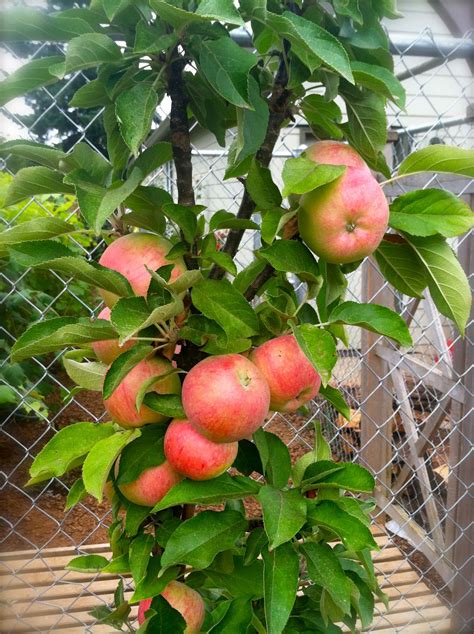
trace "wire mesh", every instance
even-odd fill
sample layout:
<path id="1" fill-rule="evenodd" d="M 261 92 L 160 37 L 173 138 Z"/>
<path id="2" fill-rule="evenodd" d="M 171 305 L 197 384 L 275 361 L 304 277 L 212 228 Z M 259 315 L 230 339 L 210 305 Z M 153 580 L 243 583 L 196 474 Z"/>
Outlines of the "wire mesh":
<path id="1" fill-rule="evenodd" d="M 472 413 L 459 407 L 458 396 L 466 392 L 461 381 L 468 368 L 454 368 L 452 353 L 465 344 L 449 323 L 434 312 L 428 298 L 416 303 L 383 284 L 373 296 L 363 297 L 363 282 L 371 262 L 349 276 L 347 299 L 379 302 L 388 295 L 398 311 L 410 320 L 414 347 L 404 355 L 388 342 L 382 343 L 393 355 L 377 379 L 377 399 L 389 400 L 391 413 L 387 420 L 372 420 L 378 431 L 374 440 L 389 448 L 390 458 L 377 473 L 382 495 L 376 520 L 390 535 L 386 560 L 394 543 L 403 554 L 392 567 L 386 581 L 396 588 L 389 612 L 378 617 L 371 631 L 391 628 L 396 631 L 442 631 L 451 607 L 451 583 L 454 575 L 445 543 L 450 533 L 460 535 L 453 523 L 455 505 L 466 503 L 463 497 L 452 500 L 449 494 L 460 463 L 453 459 L 452 441 Z M 55 431 L 72 422 L 103 420 L 103 406 L 96 393 L 76 392 L 61 366 L 61 354 L 33 359 L 34 377 L 25 384 L 9 382 L 7 351 L 18 336 L 16 325 L 4 320 L 0 324 L 0 342 L 5 351 L 0 360 L 0 384 L 14 390 L 14 405 L 3 411 L 0 448 L 3 454 L 0 499 L 3 512 L 0 537 L 4 569 L 11 573 L 5 587 L 5 601 L 10 604 L 11 631 L 45 631 L 67 626 L 93 632 L 87 610 L 110 599 L 112 585 L 89 576 L 71 580 L 62 569 L 66 546 L 81 552 L 87 545 L 106 543 L 111 509 L 88 498 L 64 513 L 64 504 L 75 475 L 25 489 L 26 473 L 35 455 Z M 437 67 L 415 75 L 411 71 L 417 62 L 408 51 L 395 57 L 395 72 L 406 76 L 408 98 L 405 112 L 389 107 L 391 140 L 387 150 L 394 170 L 406 154 L 434 142 L 468 147 L 473 145 L 468 108 L 473 90 L 467 60 L 452 60 L 450 55 L 443 57 Z M 372 395 L 361 382 L 364 371 L 373 372 L 372 359 L 380 340 L 365 348 L 358 329 L 348 328 L 349 348 L 340 349 L 333 384 L 341 389 L 351 408 L 351 421 L 346 421 L 325 402 L 315 399 L 307 416 L 275 414 L 266 425 L 286 442 L 294 459 L 308 450 L 313 440 L 313 421 L 320 420 L 337 459 L 357 460 L 364 456 L 362 425 Z M 101 304 L 98 294 L 85 295 L 71 280 L 56 274 L 0 269 L 1 308 L 36 319 L 52 318 L 64 308 L 96 316 Z M 238 181 L 224 179 L 228 153 L 195 124 L 192 131 L 196 199 L 213 211 L 220 209 L 237 212 L 243 188 Z M 83 128 L 67 109 L 58 105 L 60 94 L 43 88 L 46 107 L 27 128 L 13 105 L 2 113 L 17 126 L 22 137 L 34 139 L 43 118 L 52 111 L 59 120 L 65 117 L 76 132 L 74 141 L 92 143 L 87 134 L 93 122 Z M 285 159 L 298 154 L 312 139 L 311 132 L 299 119 L 283 131 L 271 167 L 277 183 Z M 32 214 L 54 214 L 43 196 L 28 201 L 0 219 L 2 228 L 24 221 Z M 258 244 L 258 235 L 247 230 L 237 257 L 238 267 L 246 266 Z M 78 239 L 68 238 L 86 257 L 96 258 L 104 246 L 99 242 L 83 244 Z M 175 187 L 171 164 L 153 178 L 172 193 Z M 445 181 L 434 175 L 425 175 L 421 187 L 446 187 Z M 64 216 L 80 223 L 77 206 L 66 198 Z M 47 384 L 46 407 L 38 407 L 38 389 Z M 65 81 L 63 89 L 76 80 L 90 81 L 87 76 L 79 72 Z M 74 584 L 74 598 L 63 608 L 60 600 Z M 29 549 L 31 556 L 18 568 L 18 551 Z M 472 192 L 473 182 L 465 179 L 458 195 Z M 430 37 L 436 54 L 436 38 L 426 29 L 413 39 Z M 439 389 L 438 375 L 450 378 L 448 390 Z M 417 361 L 417 373 L 407 371 L 406 359 Z M 168 113 L 165 102 L 158 113 L 164 122 Z M 6 174 L 14 168 L 10 158 L 2 166 Z M 48 287 L 47 298 L 30 290 Z M 27 616 L 32 601 L 36 607 L 35 618 Z M 43 46 L 38 46 L 31 57 L 41 57 Z M 406 572 L 412 568 L 418 573 L 415 582 Z M 454 246 L 458 248 L 471 237 L 465 236 Z M 16 59 L 16 51 L 6 49 L 8 57 Z M 405 192 L 402 180 L 393 189 Z M 390 512 L 393 506 L 402 511 L 397 515 Z M 413 543 L 413 526 L 419 541 Z M 57 140 L 51 130 L 50 141 Z M 415 448 L 423 443 L 423 452 Z"/>

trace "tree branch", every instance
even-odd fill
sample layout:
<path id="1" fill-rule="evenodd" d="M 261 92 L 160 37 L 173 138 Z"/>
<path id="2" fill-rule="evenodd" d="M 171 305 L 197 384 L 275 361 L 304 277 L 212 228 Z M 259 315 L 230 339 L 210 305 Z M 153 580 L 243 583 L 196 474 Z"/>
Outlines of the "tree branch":
<path id="1" fill-rule="evenodd" d="M 168 68 L 168 93 L 171 99 L 170 126 L 170 136 L 176 173 L 178 194 L 178 204 L 190 206 L 195 204 L 195 200 L 192 177 L 192 163 L 191 146 L 187 108 L 188 100 L 182 74 L 186 61 L 183 57 L 171 62 Z M 198 266 L 195 258 L 184 256 L 188 269 L 194 269 Z M 192 245 L 192 250 L 195 251 L 195 245 Z"/>
<path id="2" fill-rule="evenodd" d="M 283 55 L 274 81 L 272 93 L 269 102 L 269 120 L 265 138 L 255 157 L 264 167 L 269 167 L 275 145 L 279 136 L 282 123 L 288 116 L 288 108 L 291 95 L 291 91 L 287 90 L 288 76 L 285 57 Z M 227 238 L 222 251 L 234 257 L 237 252 L 244 233 L 244 230 L 231 230 Z M 249 219 L 254 211 L 256 206 L 245 187 L 237 218 L 242 219 Z M 216 265 L 211 270 L 209 277 L 213 279 L 221 279 L 225 273 L 224 269 Z M 285 49 L 290 47 L 285 40 Z"/>

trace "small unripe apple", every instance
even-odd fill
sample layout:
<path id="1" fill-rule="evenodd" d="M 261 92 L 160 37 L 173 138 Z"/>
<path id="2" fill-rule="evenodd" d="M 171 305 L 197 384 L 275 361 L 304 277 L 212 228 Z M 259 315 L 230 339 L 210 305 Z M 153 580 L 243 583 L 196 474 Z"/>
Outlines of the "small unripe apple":
<path id="1" fill-rule="evenodd" d="M 265 378 L 270 388 L 270 409 L 282 412 L 293 412 L 312 399 L 318 393 L 321 383 L 321 379 L 319 375 L 302 351 L 293 335 L 284 335 L 267 341 L 252 351 L 250 359 L 259 369 Z"/>
<path id="2" fill-rule="evenodd" d="M 173 370 L 172 364 L 160 356 L 156 356 L 141 361 L 127 374 L 118 387 L 104 403 L 109 414 L 114 421 L 126 428 L 140 427 L 146 424 L 165 422 L 168 418 L 144 405 L 137 411 L 135 406 L 137 394 L 144 382 L 156 376 L 157 382 L 148 390 L 163 394 L 179 394 L 181 389 L 180 381 L 176 372 L 160 380 L 160 376 Z"/>
<path id="3" fill-rule="evenodd" d="M 167 429 L 164 440 L 164 449 L 167 460 L 173 467 L 177 471 L 188 478 L 195 480 L 207 480 L 218 476 L 225 472 L 232 464 L 237 456 L 238 448 L 238 442 L 226 443 L 216 443 L 206 438 L 197 431 L 188 420 L 174 420 Z"/>
<path id="4" fill-rule="evenodd" d="M 126 499 L 137 505 L 151 507 L 155 506 L 168 492 L 175 485 L 182 480 L 182 476 L 176 472 L 166 460 L 162 464 L 144 470 L 136 480 L 130 483 L 122 484 L 118 485 L 119 490 Z"/>
<path id="5" fill-rule="evenodd" d="M 195 590 L 178 581 L 170 581 L 161 594 L 173 608 L 180 612 L 186 622 L 186 627 L 183 634 L 199 634 L 203 624 L 205 616 L 205 604 L 200 594 Z M 146 619 L 145 614 L 150 608 L 153 599 L 140 600 L 138 614 L 138 622 L 141 626 Z"/>
<path id="6" fill-rule="evenodd" d="M 184 379 L 182 395 L 183 407 L 187 418 L 198 431 L 211 440 L 218 443 L 229 443 L 250 437 L 263 423 L 269 411 L 270 395 L 268 384 L 260 371 L 251 361 L 238 354 L 228 354 L 208 357 L 193 367 Z"/>
<path id="7" fill-rule="evenodd" d="M 167 259 L 166 255 L 172 247 L 172 243 L 160 236 L 147 233 L 132 233 L 121 237 L 110 244 L 99 259 L 99 263 L 122 274 L 129 282 L 135 295 L 146 296 L 150 284 L 151 276 L 146 267 L 155 272 L 160 267 L 170 264 L 174 265 L 170 278 L 171 283 L 186 270 L 184 262 L 180 257 L 171 261 Z M 112 307 L 119 297 L 113 293 L 100 289 L 99 291 L 108 307 Z"/>
<path id="8" fill-rule="evenodd" d="M 129 341 L 120 346 L 118 339 L 111 339 L 107 340 L 104 340 L 93 342 L 92 345 L 93 350 L 99 360 L 105 364 L 109 365 L 121 354 L 135 345 L 135 341 Z M 110 317 L 111 309 L 106 307 L 98 314 L 98 319 L 102 319 L 110 321 Z"/>

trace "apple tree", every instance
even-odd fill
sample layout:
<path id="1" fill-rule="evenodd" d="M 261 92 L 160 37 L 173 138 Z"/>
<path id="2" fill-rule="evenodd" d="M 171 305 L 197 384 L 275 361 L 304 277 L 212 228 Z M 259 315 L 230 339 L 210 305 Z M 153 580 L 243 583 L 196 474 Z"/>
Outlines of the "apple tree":
<path id="1" fill-rule="evenodd" d="M 38 455 L 31 468 L 29 485 L 52 479 L 82 464 L 82 474 L 68 494 L 68 509 L 88 495 L 110 498 L 114 517 L 109 531 L 112 556 L 77 556 L 68 567 L 78 571 L 132 574 L 134 593 L 125 601 L 121 582 L 111 605 L 93 611 L 98 620 L 118 629 L 130 624 L 131 605 L 139 603 L 139 632 L 333 633 L 370 625 L 376 598 L 386 601 L 374 574 L 370 551 L 378 549 L 370 530 L 374 477 L 358 464 L 335 462 L 317 424 L 314 449 L 292 464 L 286 444 L 262 427 L 270 411 L 296 411 L 318 393 L 346 417 L 349 407 L 329 381 L 347 325 L 368 329 L 408 348 L 413 342 L 404 319 L 384 306 L 345 301 L 346 276 L 372 254 L 388 282 L 402 294 L 419 298 L 428 289 L 439 311 L 463 331 L 469 313 L 470 295 L 466 277 L 447 241 L 472 227 L 472 213 L 450 193 L 430 188 L 401 195 L 389 207 L 382 188 L 390 180 L 425 171 L 474 176 L 473 152 L 437 145 L 410 154 L 392 177 L 384 157 L 387 99 L 404 108 L 404 91 L 395 74 L 382 19 L 398 17 L 395 0 L 296 0 L 92 0 L 89 7 L 50 13 L 17 7 L 3 17 L 4 40 L 64 43 L 64 54 L 34 59 L 1 82 L 1 104 L 84 69 L 94 78 L 73 95 L 69 108 L 101 108 L 107 157 L 81 142 L 68 152 L 24 140 L 3 142 L 0 152 L 37 163 L 18 172 L 8 191 L 8 205 L 38 194 L 75 194 L 88 231 L 107 244 L 99 262 L 88 260 L 66 243 L 78 228 L 58 218 L 31 219 L 0 234 L 1 254 L 21 266 L 54 272 L 97 288 L 106 305 L 96 320 L 65 315 L 33 324 L 16 342 L 11 355 L 14 361 L 64 350 L 64 368 L 80 388 L 101 391 L 109 418 L 104 423 L 79 422 L 59 431 Z M 224 147 L 233 128 L 225 179 L 238 179 L 243 187 L 238 214 L 196 205 L 189 125 L 196 121 Z M 272 179 L 271 157 L 283 126 L 296 117 L 306 121 L 319 141 L 300 156 L 285 161 L 282 192 Z M 262 243 L 244 269 L 234 261 L 245 230 L 259 231 Z M 173 160 L 178 195 L 150 184 L 152 174 Z M 169 135 L 160 140 L 151 126 L 158 104 L 169 104 Z M 244 500 L 257 498 L 263 514 L 259 520 L 246 518 Z M 225 245 L 218 249 L 216 230 L 226 230 Z M 244 43 L 236 28 L 245 25 L 251 35 Z M 297 278 L 306 291 L 301 298 L 291 281 Z"/>

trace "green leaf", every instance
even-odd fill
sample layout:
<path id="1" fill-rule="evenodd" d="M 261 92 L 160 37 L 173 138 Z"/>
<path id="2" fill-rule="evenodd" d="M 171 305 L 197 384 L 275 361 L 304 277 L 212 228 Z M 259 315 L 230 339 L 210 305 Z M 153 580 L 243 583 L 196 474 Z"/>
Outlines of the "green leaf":
<path id="1" fill-rule="evenodd" d="M 352 18 L 352 20 L 358 24 L 363 25 L 363 16 L 359 8 L 358 0 L 333 0 L 334 9 L 336 14 L 343 15 Z"/>
<path id="2" fill-rule="evenodd" d="M 245 597 L 248 603 L 250 597 L 254 599 L 258 599 L 263 597 L 263 562 L 254 560 L 247 565 L 243 565 L 242 558 L 234 558 L 234 565 L 231 572 L 208 569 L 205 572 L 207 579 L 206 586 L 226 590 L 234 597 Z"/>
<path id="3" fill-rule="evenodd" d="M 392 100 L 396 105 L 402 109 L 405 107 L 405 101 L 406 95 L 405 90 L 400 82 L 391 71 L 381 66 L 357 61 L 352 61 L 351 66 L 354 78 L 356 83 L 363 86 Z"/>
<path id="4" fill-rule="evenodd" d="M 69 17 L 60 13 L 49 15 L 42 10 L 37 10 L 27 6 L 11 8 L 0 16 L 0 38 L 5 42 L 23 42 L 27 41 L 42 42 L 62 42 L 67 41 L 76 36 L 96 30 L 85 20 L 78 17 Z"/>
<path id="5" fill-rule="evenodd" d="M 307 542 L 301 545 L 300 548 L 306 560 L 309 575 L 312 581 L 317 585 L 325 589 L 339 608 L 345 613 L 350 613 L 350 584 L 340 563 L 338 558 L 328 544 Z"/>
<path id="6" fill-rule="evenodd" d="M 283 491 L 271 486 L 267 485 L 260 489 L 259 496 L 259 500 L 262 506 L 265 531 L 269 539 L 269 549 L 272 550 L 283 543 L 291 540 L 301 528 L 306 520 L 306 500 L 296 488 L 288 491 Z"/>
<path id="7" fill-rule="evenodd" d="M 180 612 L 172 607 L 168 601 L 161 596 L 155 596 L 150 607 L 154 613 L 147 623 L 145 632 L 149 634 L 165 634 L 170 633 L 182 634 L 186 628 L 186 621 Z"/>
<path id="8" fill-rule="evenodd" d="M 159 394 L 155 392 L 146 394 L 143 401 L 144 405 L 155 411 L 167 417 L 174 418 L 185 418 L 185 413 L 182 405 L 181 396 L 176 394 Z"/>
<path id="9" fill-rule="evenodd" d="M 296 274 L 303 280 L 316 281 L 319 276 L 319 268 L 317 262 L 309 249 L 301 242 L 294 240 L 289 240 L 281 239 L 276 241 L 272 245 L 260 249 L 258 253 L 278 271 L 288 272 L 292 272 Z"/>
<path id="10" fill-rule="evenodd" d="M 162 229 L 161 212 L 163 205 L 172 201 L 171 195 L 163 189 L 157 187 L 147 186 L 139 186 L 124 202 L 125 206 L 131 209 L 136 213 L 147 214 L 149 218 L 146 225 L 134 225 L 159 233 L 163 233 Z M 155 215 L 160 217 L 158 222 L 153 219 Z"/>
<path id="11" fill-rule="evenodd" d="M 258 151 L 265 138 L 269 117 L 269 112 L 267 103 L 261 96 L 260 91 L 260 87 L 255 78 L 249 75 L 248 80 L 250 109 L 237 109 L 237 134 L 229 150 L 228 157 L 228 166 L 224 178 L 239 176 L 247 171 L 247 160 Z"/>
<path id="12" fill-rule="evenodd" d="M 369 628 L 373 620 L 374 608 L 374 597 L 368 585 L 355 575 L 349 573 L 350 577 L 357 587 L 359 594 L 358 599 L 353 601 L 354 606 L 361 621 L 361 625 L 363 629 Z"/>
<path id="13" fill-rule="evenodd" d="M 179 568 L 170 568 L 162 572 L 160 558 L 155 556 L 150 559 L 145 578 L 138 583 L 135 591 L 130 600 L 130 603 L 135 603 L 141 600 L 155 596 L 161 593 L 169 582 L 176 579 L 179 573 Z M 148 514 L 150 509 L 145 509 Z"/>
<path id="14" fill-rule="evenodd" d="M 276 237 L 280 232 L 288 221 L 292 219 L 297 214 L 296 210 L 290 211 L 284 213 L 282 208 L 276 208 L 274 209 L 268 209 L 264 214 L 261 226 L 261 236 L 263 241 L 268 244 L 272 244 Z"/>
<path id="15" fill-rule="evenodd" d="M 185 82 L 190 101 L 189 106 L 201 127 L 211 132 L 215 137 L 221 147 L 225 147 L 225 137 L 227 128 L 229 124 L 228 119 L 228 111 L 231 107 L 221 96 L 214 92 L 201 74 L 184 73 Z"/>
<path id="16" fill-rule="evenodd" d="M 235 476 L 231 477 L 227 472 L 220 476 L 206 481 L 194 481 L 186 479 L 181 481 L 172 488 L 153 509 L 153 513 L 175 506 L 186 504 L 217 504 L 229 499 L 241 499 L 251 495 L 258 493 L 259 485 L 252 479 L 240 476 Z"/>
<path id="17" fill-rule="evenodd" d="M 82 475 L 85 489 L 100 502 L 102 501 L 104 487 L 112 467 L 116 459 L 124 447 L 136 438 L 140 436 L 141 431 L 138 429 L 116 433 L 96 443 L 91 450 L 83 464 Z"/>
<path id="18" fill-rule="evenodd" d="M 264 530 L 262 527 L 257 527 L 250 532 L 248 536 L 246 546 L 244 558 L 244 565 L 247 566 L 251 564 L 260 557 L 261 553 L 268 543 L 268 539 Z"/>
<path id="19" fill-rule="evenodd" d="M 150 508 L 144 506 L 136 505 L 123 498 L 121 501 L 126 512 L 125 519 L 125 531 L 126 535 L 132 537 L 136 535 L 144 521 L 146 520 L 150 512 Z"/>
<path id="20" fill-rule="evenodd" d="M 319 394 L 323 396 L 343 417 L 349 420 L 351 416 L 349 407 L 341 393 L 337 388 L 335 388 L 328 384 L 325 386 L 321 386 L 319 390 Z"/>
<path id="21" fill-rule="evenodd" d="M 110 160 L 115 169 L 115 173 L 120 175 L 125 168 L 130 157 L 130 151 L 128 147 L 125 143 L 120 133 L 118 124 L 115 113 L 115 105 L 109 105 L 104 109 L 103 116 L 103 124 L 107 139 L 107 152 Z"/>
<path id="22" fill-rule="evenodd" d="M 37 88 L 57 82 L 57 78 L 50 73 L 51 68 L 64 60 L 64 56 L 51 56 L 46 58 L 35 59 L 23 65 L 0 83 L 1 91 L 0 102 L 0 106 L 3 106 L 14 98 L 19 97 Z"/>
<path id="23" fill-rule="evenodd" d="M 255 472 L 263 474 L 263 468 L 259 453 L 256 444 L 247 439 L 243 439 L 238 441 L 239 447 L 237 456 L 233 464 L 233 468 L 234 468 L 244 475 L 249 476 L 255 471 Z"/>
<path id="24" fill-rule="evenodd" d="M 57 64 L 51 69 L 51 73 L 61 79 L 66 75 L 74 71 L 92 68 L 104 63 L 111 63 L 120 61 L 122 57 L 120 49 L 111 38 L 103 34 L 95 33 L 87 33 L 74 38 L 70 41 L 68 45 L 64 62 Z"/>
<path id="25" fill-rule="evenodd" d="M 49 147 L 43 144 L 25 140 L 19 139 L 5 142 L 0 144 L 0 156 L 6 156 L 11 155 L 28 160 L 53 169 L 58 169 L 60 163 L 66 156 L 62 151 Z M 57 220 L 58 222 L 61 220 L 52 218 L 51 220 Z"/>
<path id="26" fill-rule="evenodd" d="M 38 454 L 29 469 L 30 479 L 27 484 L 28 486 L 55 477 L 61 476 L 72 468 L 79 465 L 86 454 L 100 441 L 114 434 L 112 424 L 108 423 L 102 424 L 84 422 L 67 426 L 56 433 L 53 437 Z"/>
<path id="27" fill-rule="evenodd" d="M 247 595 L 232 600 L 223 618 L 210 630 L 210 634 L 227 634 L 230 632 L 246 632 L 251 623 L 253 616 L 252 604 Z"/>
<path id="28" fill-rule="evenodd" d="M 242 48 L 229 37 L 224 37 L 214 40 L 202 40 L 200 47 L 199 67 L 207 80 L 218 94 L 234 105 L 243 108 L 250 108 L 249 95 L 249 84 L 248 80 L 250 69 L 257 63 L 257 58 L 250 52 Z"/>
<path id="29" fill-rule="evenodd" d="M 302 17 L 290 12 L 284 11 L 283 16 L 292 26 L 297 35 L 296 39 L 291 33 L 289 38 L 296 47 L 296 53 L 311 70 L 314 68 L 314 64 L 307 65 L 308 56 L 300 53 L 308 51 L 310 58 L 316 56 L 323 61 L 326 66 L 334 70 L 350 82 L 354 82 L 349 60 L 347 53 L 339 40 L 327 31 L 316 24 Z M 280 31 L 280 36 L 284 37 L 286 33 Z"/>
<path id="30" fill-rule="evenodd" d="M 311 127 L 319 136 L 328 137 L 336 139 L 342 139 L 343 134 L 339 126 L 342 118 L 342 113 L 338 105 L 333 101 L 326 101 L 324 96 L 316 94 L 312 94 L 304 97 L 301 102 L 301 106 L 304 116 Z"/>
<path id="31" fill-rule="evenodd" d="M 124 140 L 132 153 L 136 155 L 142 143 L 148 134 L 150 129 L 158 101 L 158 95 L 152 86 L 142 83 L 140 83 L 121 93 L 118 97 L 115 103 L 115 109 L 120 131 Z"/>
<path id="32" fill-rule="evenodd" d="M 72 570 L 82 572 L 100 572 L 109 562 L 105 557 L 98 555 L 83 555 L 74 558 L 64 567 L 68 570 Z"/>
<path id="33" fill-rule="evenodd" d="M 326 165 L 318 164 L 304 156 L 287 159 L 284 165 L 282 175 L 284 186 L 282 194 L 285 197 L 291 194 L 303 194 L 313 190 L 335 180 L 341 176 L 346 170 L 345 166 Z"/>
<path id="34" fill-rule="evenodd" d="M 420 172 L 440 172 L 456 174 L 474 178 L 474 150 L 448 146 L 446 145 L 431 145 L 409 155 L 400 165 L 398 171 L 398 175 L 414 174 Z"/>
<path id="35" fill-rule="evenodd" d="M 87 390 L 98 391 L 102 391 L 102 386 L 105 374 L 107 370 L 107 366 L 102 363 L 91 361 L 81 362 L 71 358 L 69 358 L 65 355 L 63 359 L 64 368 L 69 377 L 80 387 Z"/>
<path id="36" fill-rule="evenodd" d="M 73 277 L 77 280 L 108 291 L 121 296 L 126 296 L 132 294 L 132 290 L 127 279 L 117 272 L 102 266 L 95 262 L 89 262 L 82 258 L 73 256 L 73 252 L 59 242 L 43 240 L 44 241 L 31 241 L 27 243 L 10 246 L 9 251 L 14 259 L 23 266 L 34 267 L 42 269 L 49 269 L 65 275 Z"/>
<path id="37" fill-rule="evenodd" d="M 286 543 L 271 551 L 264 550 L 262 554 L 264 565 L 264 604 L 266 624 L 268 634 L 282 634 L 287 623 L 295 602 L 299 577 L 299 558 L 291 543 Z"/>
<path id="38" fill-rule="evenodd" d="M 108 322 L 98 320 L 92 323 L 86 318 L 59 317 L 39 322 L 29 327 L 27 331 L 22 334 L 13 346 L 11 352 L 11 362 L 17 362 L 33 356 L 45 354 L 71 346 L 79 346 L 96 341 L 116 338 L 116 334 Z"/>
<path id="39" fill-rule="evenodd" d="M 268 168 L 264 167 L 254 158 L 251 163 L 246 182 L 246 188 L 251 197 L 259 210 L 263 210 L 275 208 L 281 206 L 282 198 L 278 188 L 273 181 L 271 172 Z"/>
<path id="40" fill-rule="evenodd" d="M 357 552 L 366 548 L 379 549 L 369 529 L 364 524 L 354 517 L 340 508 L 337 503 L 331 500 L 323 500 L 313 506 L 308 507 L 308 520 L 312 523 L 329 529 L 340 537 L 345 547 L 349 550 Z"/>
<path id="41" fill-rule="evenodd" d="M 102 4 L 105 12 L 109 21 L 113 21 L 116 15 L 128 7 L 133 4 L 133 0 L 103 0 Z"/>
<path id="42" fill-rule="evenodd" d="M 164 0 L 151 0 L 151 5 L 161 18 L 176 28 L 180 28 L 186 25 L 194 22 L 201 23 L 205 23 L 216 20 L 226 22 L 230 24 L 243 25 L 243 21 L 231 0 L 204 0 L 199 4 L 196 12 L 187 11 Z"/>
<path id="43" fill-rule="evenodd" d="M 135 167 L 126 181 L 115 181 L 107 188 L 102 187 L 89 180 L 89 176 L 82 170 L 76 170 L 72 172 L 65 177 L 66 181 L 74 185 L 81 212 L 90 227 L 98 234 L 109 217 L 137 188 L 143 180 L 145 175 L 138 167 Z"/>
<path id="44" fill-rule="evenodd" d="M 382 274 L 388 282 L 401 292 L 411 297 L 422 298 L 424 289 L 426 288 L 428 281 L 427 275 L 420 265 L 420 261 L 408 243 L 398 236 L 394 236 L 390 235 L 380 243 L 374 254 L 376 260 Z"/>
<path id="45" fill-rule="evenodd" d="M 389 224 L 393 228 L 415 236 L 425 237 L 439 234 L 445 237 L 453 237 L 464 233 L 474 226 L 474 215 L 468 205 L 450 192 L 437 189 L 426 189 L 407 193 L 396 198 L 390 206 L 390 217 Z"/>
<path id="46" fill-rule="evenodd" d="M 223 252 L 215 251 L 217 252 L 211 252 L 206 254 L 206 258 L 210 259 L 214 263 L 235 277 L 237 274 L 237 267 L 231 255 L 227 253 Z"/>
<path id="47" fill-rule="evenodd" d="M 46 167 L 40 166 L 33 166 L 20 169 L 15 176 L 7 191 L 5 202 L 5 206 L 11 206 L 32 196 L 63 193 L 70 194 L 74 194 L 74 190 L 70 185 L 63 183 L 63 175 Z"/>
<path id="48" fill-rule="evenodd" d="M 305 471 L 302 484 L 305 489 L 307 483 L 315 484 L 319 488 L 339 488 L 347 491 L 369 493 L 373 492 L 375 486 L 375 482 L 373 477 L 368 470 L 354 463 L 335 463 L 328 460 L 322 460 L 309 465 Z M 337 467 L 337 471 L 332 470 Z"/>
<path id="49" fill-rule="evenodd" d="M 377 163 L 379 153 L 385 147 L 387 132 L 387 126 L 385 110 L 385 99 L 381 96 L 371 93 L 356 93 L 352 92 L 343 95 L 346 104 L 348 121 L 347 124 L 347 133 L 351 143 L 367 161 L 373 164 Z"/>
<path id="50" fill-rule="evenodd" d="M 120 344 L 124 343 L 134 336 L 141 330 L 162 321 L 166 321 L 182 312 L 184 308 L 182 300 L 163 289 L 162 293 L 154 293 L 146 299 L 143 297 L 130 297 L 119 300 L 114 306 L 111 312 L 111 322 L 120 334 Z"/>
<path id="51" fill-rule="evenodd" d="M 168 218 L 177 224 L 182 231 L 185 240 L 189 243 L 193 242 L 197 232 L 197 220 L 196 213 L 189 207 L 173 203 L 168 203 L 163 206 L 163 211 Z M 200 205 L 195 207 L 201 209 Z"/>
<path id="52" fill-rule="evenodd" d="M 260 429 L 252 435 L 260 456 L 264 473 L 269 483 L 278 488 L 282 488 L 287 485 L 291 470 L 291 458 L 287 447 L 279 437 L 272 433 Z"/>
<path id="53" fill-rule="evenodd" d="M 373 304 L 361 304 L 356 302 L 348 301 L 337 306 L 331 313 L 329 317 L 330 323 L 339 323 L 361 327 L 384 336 L 391 338 L 404 346 L 408 346 L 412 345 L 412 339 L 405 321 L 396 313 L 386 307 Z"/>
<path id="54" fill-rule="evenodd" d="M 315 325 L 304 323 L 293 328 L 294 334 L 301 349 L 320 375 L 324 386 L 330 380 L 332 372 L 337 360 L 337 355 L 335 342 L 333 336 L 327 331 Z"/>
<path id="55" fill-rule="evenodd" d="M 82 142 L 75 145 L 73 150 L 63 158 L 60 164 L 61 171 L 68 171 L 81 170 L 87 174 L 86 179 L 90 179 L 95 183 L 102 185 L 109 181 L 112 171 L 112 165 L 99 152 L 91 148 L 88 144 Z M 64 182 L 69 182 L 67 176 Z"/>
<path id="56" fill-rule="evenodd" d="M 44 240 L 69 233 L 74 232 L 76 227 L 58 218 L 48 217 L 43 218 L 38 218 L 18 224 L 0 233 L 0 245 L 6 245 L 24 242 L 34 240 Z"/>
<path id="57" fill-rule="evenodd" d="M 315 432 L 314 445 L 313 450 L 303 455 L 294 463 L 291 474 L 294 486 L 300 486 L 305 472 L 309 465 L 319 461 L 327 461 L 331 460 L 331 449 L 329 444 L 325 439 L 322 432 L 321 423 L 317 421 L 314 422 Z"/>
<path id="58" fill-rule="evenodd" d="M 192 299 L 194 306 L 210 319 L 214 320 L 220 325 L 230 338 L 246 338 L 257 334 L 259 329 L 259 322 L 256 314 L 250 305 L 240 292 L 227 280 L 208 280 L 201 282 L 192 289 Z"/>
<path id="59" fill-rule="evenodd" d="M 130 568 L 129 557 L 128 553 L 124 553 L 114 558 L 108 563 L 108 565 L 103 568 L 102 572 L 112 574 L 126 574 L 130 573 Z"/>
<path id="60" fill-rule="evenodd" d="M 218 553 L 234 547 L 235 543 L 243 534 L 247 525 L 245 518 L 237 511 L 225 510 L 220 512 L 212 511 L 204 511 L 190 519 L 183 522 L 172 534 L 167 543 L 161 559 L 162 568 L 167 568 L 176 564 L 189 565 L 198 570 L 205 568 L 210 565 Z"/>
<path id="61" fill-rule="evenodd" d="M 154 349 L 149 345 L 144 343 L 138 344 L 127 350 L 118 356 L 113 362 L 106 373 L 102 388 L 104 401 L 109 399 L 129 372 L 139 363 L 148 356 L 154 354 Z"/>
<path id="62" fill-rule="evenodd" d="M 103 81 L 95 78 L 79 88 L 70 99 L 68 105 L 73 108 L 93 108 L 109 104 L 111 100 L 107 92 L 106 87 Z"/>
<path id="63" fill-rule="evenodd" d="M 159 465 L 163 463 L 165 459 L 163 446 L 164 436 L 166 429 L 160 425 L 146 425 L 141 430 L 141 436 L 128 444 L 123 450 L 121 454 L 118 473 L 116 479 L 116 484 L 120 485 L 134 482 L 140 475 L 144 471 L 148 469 Z"/>
<path id="64" fill-rule="evenodd" d="M 137 585 L 145 576 L 149 560 L 155 540 L 152 534 L 141 534 L 131 541 L 128 553 L 130 568 L 135 585 Z"/>
<path id="65" fill-rule="evenodd" d="M 411 247 L 421 262 L 428 281 L 428 286 L 433 300 L 441 314 L 451 319 L 462 334 L 469 318 L 471 303 L 471 294 L 468 280 L 465 273 L 451 248 L 441 236 L 434 236 L 427 238 L 406 237 Z"/>
<path id="66" fill-rule="evenodd" d="M 68 493 L 64 510 L 65 512 L 71 509 L 83 499 L 87 495 L 82 478 L 78 478 L 71 487 Z"/>

